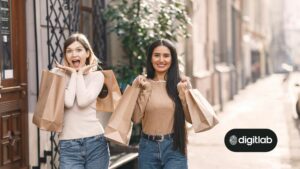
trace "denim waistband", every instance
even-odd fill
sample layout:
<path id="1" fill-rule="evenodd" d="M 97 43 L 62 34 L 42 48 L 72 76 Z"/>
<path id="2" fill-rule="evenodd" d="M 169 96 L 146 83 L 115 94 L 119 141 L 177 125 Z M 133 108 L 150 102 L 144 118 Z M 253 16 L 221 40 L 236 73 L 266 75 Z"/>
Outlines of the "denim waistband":
<path id="1" fill-rule="evenodd" d="M 60 140 L 61 141 L 84 141 L 95 138 L 96 139 L 102 137 L 104 137 L 104 134 L 99 134 L 101 135 L 89 136 L 91 137 L 78 138 L 74 139 Z"/>

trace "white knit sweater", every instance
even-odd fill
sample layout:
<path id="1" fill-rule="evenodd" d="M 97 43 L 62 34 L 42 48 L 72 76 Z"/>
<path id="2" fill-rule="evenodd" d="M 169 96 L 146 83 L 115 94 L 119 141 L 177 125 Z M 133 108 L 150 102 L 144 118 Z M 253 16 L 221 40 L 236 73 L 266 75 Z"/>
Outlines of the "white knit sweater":
<path id="1" fill-rule="evenodd" d="M 97 135 L 104 133 L 103 127 L 99 121 L 96 116 L 96 100 L 103 86 L 104 81 L 104 77 L 101 71 L 91 72 L 83 75 L 79 73 L 72 73 L 71 76 L 61 72 L 57 69 L 53 69 L 52 72 L 60 74 L 66 76 L 65 102 L 64 121 L 63 131 L 59 135 L 59 140 L 65 140 L 82 138 L 89 137 Z"/>

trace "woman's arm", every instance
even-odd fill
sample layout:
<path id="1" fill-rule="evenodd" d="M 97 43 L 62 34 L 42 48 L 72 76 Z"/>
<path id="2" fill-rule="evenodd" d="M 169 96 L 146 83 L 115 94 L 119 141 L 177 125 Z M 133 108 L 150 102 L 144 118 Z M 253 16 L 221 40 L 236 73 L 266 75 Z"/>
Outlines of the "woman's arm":
<path id="1" fill-rule="evenodd" d="M 192 123 L 192 122 L 188 108 L 187 102 L 186 101 L 185 92 L 188 92 L 187 87 L 188 85 L 191 86 L 189 81 L 188 80 L 184 80 L 182 81 L 177 84 L 177 88 L 183 109 L 186 121 L 190 122 L 188 123 Z"/>
<path id="2" fill-rule="evenodd" d="M 132 120 L 135 123 L 140 123 L 142 119 L 144 116 L 145 110 L 148 100 L 150 96 L 151 91 L 149 91 L 143 90 L 140 94 L 137 100 L 135 108 L 133 113 Z"/>
<path id="3" fill-rule="evenodd" d="M 133 113 L 132 120 L 135 123 L 140 123 L 142 119 L 144 116 L 146 106 L 151 93 L 151 86 L 149 80 L 148 82 L 144 76 L 138 76 L 134 81 L 132 86 L 135 87 L 141 87 L 142 89 L 136 102 L 136 105 Z"/>
<path id="4" fill-rule="evenodd" d="M 74 105 L 75 97 L 76 82 L 76 78 L 77 74 L 75 70 L 73 72 L 72 70 L 74 69 L 58 64 L 56 61 L 56 64 L 57 68 L 54 68 L 50 71 L 53 73 L 63 76 L 68 76 L 65 74 L 70 74 L 70 76 L 71 76 L 69 81 L 68 84 L 66 84 L 64 100 L 64 104 L 66 108 L 70 108 Z"/>
<path id="5" fill-rule="evenodd" d="M 75 72 L 73 73 L 72 73 L 69 81 L 65 89 L 65 99 L 64 97 L 65 104 L 64 102 L 65 106 L 65 107 L 70 108 L 74 105 L 75 98 L 76 86 L 76 81 L 77 73 Z"/>
<path id="6" fill-rule="evenodd" d="M 93 80 L 90 81 L 89 84 L 86 85 L 83 77 L 83 74 L 80 70 L 77 75 L 76 82 L 77 82 L 76 89 L 76 96 L 77 102 L 79 107 L 85 107 L 95 101 L 99 94 L 103 86 L 104 82 L 104 75 L 99 71 L 95 72 L 91 72 L 89 73 L 93 73 Z"/>
<path id="7" fill-rule="evenodd" d="M 75 69 L 71 67 L 65 66 L 60 64 L 56 61 L 55 60 L 55 64 L 57 68 L 54 68 L 53 71 L 59 73 L 59 74 L 63 72 L 61 71 L 64 71 L 63 75 L 70 74 L 70 76 L 71 76 L 69 81 L 67 85 L 66 86 L 65 91 L 65 95 L 64 102 L 65 107 L 70 108 L 74 105 L 75 98 L 76 86 L 76 80 L 77 74 Z"/>

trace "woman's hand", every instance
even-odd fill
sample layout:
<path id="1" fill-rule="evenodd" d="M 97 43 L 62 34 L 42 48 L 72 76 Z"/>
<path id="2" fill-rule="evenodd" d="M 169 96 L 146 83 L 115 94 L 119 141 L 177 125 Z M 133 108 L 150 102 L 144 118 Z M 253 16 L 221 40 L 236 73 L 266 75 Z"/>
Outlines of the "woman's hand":
<path id="1" fill-rule="evenodd" d="M 144 89 L 146 90 L 150 89 L 151 85 L 150 86 L 150 82 L 147 81 L 145 76 L 141 75 L 140 75 L 138 76 L 137 76 L 135 80 L 134 80 L 132 84 L 134 85 L 132 86 L 140 86 Z"/>
<path id="2" fill-rule="evenodd" d="M 177 84 L 177 88 L 178 92 L 183 91 L 185 91 L 192 88 L 191 85 L 189 78 L 186 76 L 185 76 L 181 78 L 181 81 Z"/>
<path id="3" fill-rule="evenodd" d="M 55 60 L 55 64 L 57 68 L 64 70 L 69 73 L 71 74 L 76 72 L 76 69 L 72 68 L 73 67 L 65 66 L 60 64 L 56 61 Z"/>
<path id="4" fill-rule="evenodd" d="M 89 70 L 95 66 L 97 66 L 97 63 L 89 65 L 86 65 L 80 68 L 78 72 L 84 74 L 88 72 Z"/>

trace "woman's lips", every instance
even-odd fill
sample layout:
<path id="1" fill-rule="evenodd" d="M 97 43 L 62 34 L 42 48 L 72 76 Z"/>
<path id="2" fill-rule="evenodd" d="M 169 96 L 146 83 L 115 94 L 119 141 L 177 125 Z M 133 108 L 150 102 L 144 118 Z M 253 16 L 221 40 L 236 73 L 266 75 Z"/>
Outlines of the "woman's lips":
<path id="1" fill-rule="evenodd" d="M 76 68 L 80 67 L 80 60 L 74 60 L 76 61 L 72 61 L 73 66 Z"/>

